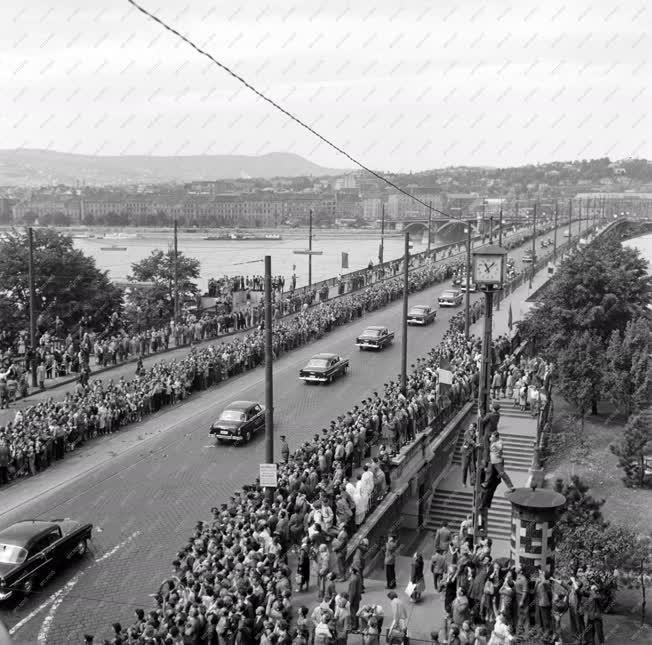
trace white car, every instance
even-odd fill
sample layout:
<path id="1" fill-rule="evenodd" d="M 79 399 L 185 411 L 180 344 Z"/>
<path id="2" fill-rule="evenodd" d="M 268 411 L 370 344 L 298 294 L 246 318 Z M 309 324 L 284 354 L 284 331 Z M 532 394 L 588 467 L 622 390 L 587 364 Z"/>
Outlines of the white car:
<path id="1" fill-rule="evenodd" d="M 454 307 L 459 305 L 462 303 L 463 297 L 462 291 L 458 289 L 447 289 L 439 296 L 438 301 L 439 306 L 442 307 L 448 306 L 449 307 Z"/>

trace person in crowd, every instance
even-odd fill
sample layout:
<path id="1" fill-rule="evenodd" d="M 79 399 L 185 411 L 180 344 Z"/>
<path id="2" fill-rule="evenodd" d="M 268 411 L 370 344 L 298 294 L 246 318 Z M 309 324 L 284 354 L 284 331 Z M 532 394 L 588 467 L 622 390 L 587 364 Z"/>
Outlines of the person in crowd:
<path id="1" fill-rule="evenodd" d="M 424 567 L 424 563 L 422 553 L 416 552 L 413 557 L 411 565 L 410 583 L 414 587 L 410 598 L 412 602 L 420 602 L 424 589 L 425 591 Z"/>
<path id="2" fill-rule="evenodd" d="M 386 588 L 390 590 L 396 588 L 396 573 L 395 568 L 396 556 L 399 546 L 395 536 L 390 534 L 387 539 L 387 542 L 385 546 L 385 555 L 384 559 L 386 578 Z M 1 445 L 0 447 L 0 464 L 1 462 Z"/>

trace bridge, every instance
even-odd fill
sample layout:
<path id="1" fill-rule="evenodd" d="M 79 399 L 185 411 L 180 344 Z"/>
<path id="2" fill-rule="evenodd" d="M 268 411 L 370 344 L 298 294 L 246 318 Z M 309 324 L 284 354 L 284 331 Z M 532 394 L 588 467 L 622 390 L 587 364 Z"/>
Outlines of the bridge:
<path id="1" fill-rule="evenodd" d="M 490 218 L 483 220 L 476 217 L 455 218 L 437 217 L 432 217 L 429 222 L 428 218 L 424 218 L 393 220 L 385 220 L 386 229 L 410 233 L 414 237 L 422 236 L 424 243 L 427 242 L 429 226 L 431 237 L 446 237 L 452 239 L 460 239 L 464 237 L 464 230 L 470 223 L 472 234 L 477 235 L 489 232 L 490 224 Z M 497 222 L 494 222 L 494 231 L 497 231 Z"/>

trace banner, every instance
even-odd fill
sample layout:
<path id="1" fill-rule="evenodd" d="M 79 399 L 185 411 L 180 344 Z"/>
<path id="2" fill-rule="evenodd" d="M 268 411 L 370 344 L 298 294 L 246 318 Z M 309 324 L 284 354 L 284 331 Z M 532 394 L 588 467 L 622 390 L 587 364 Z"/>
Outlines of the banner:
<path id="1" fill-rule="evenodd" d="M 277 464 L 273 463 L 274 464 L 259 464 L 259 475 L 260 485 L 263 487 L 268 487 L 275 488 L 277 485 Z"/>
<path id="2" fill-rule="evenodd" d="M 341 268 L 346 269 L 350 268 L 349 267 L 348 258 L 348 253 L 346 252 L 342 252 L 341 255 L 342 256 L 341 261 Z"/>

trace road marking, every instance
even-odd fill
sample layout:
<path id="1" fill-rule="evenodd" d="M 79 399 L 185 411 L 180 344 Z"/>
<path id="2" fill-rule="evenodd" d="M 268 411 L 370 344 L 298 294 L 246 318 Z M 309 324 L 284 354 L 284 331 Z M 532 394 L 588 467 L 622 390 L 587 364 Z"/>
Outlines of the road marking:
<path id="1" fill-rule="evenodd" d="M 47 615 L 44 619 L 38 634 L 37 641 L 40 645 L 46 643 L 57 609 L 79 580 L 87 571 L 97 564 L 102 562 L 113 555 L 124 546 L 140 535 L 141 531 L 137 530 L 124 540 L 118 544 L 105 554 L 91 563 L 84 569 L 73 577 L 65 586 L 54 593 L 44 602 L 15 625 L 9 630 L 9 634 L 13 635 L 23 627 L 48 606 L 52 605 Z"/>

